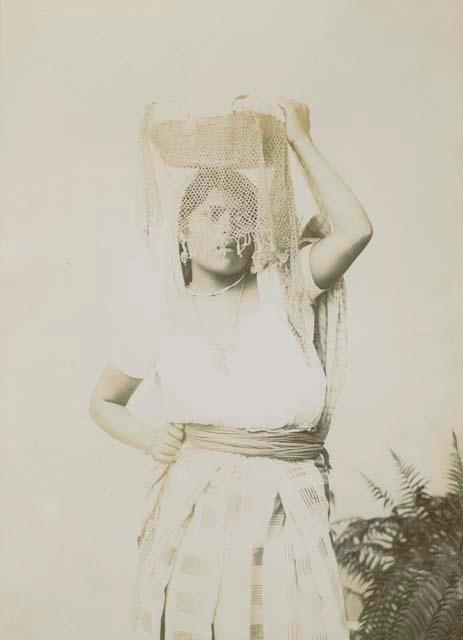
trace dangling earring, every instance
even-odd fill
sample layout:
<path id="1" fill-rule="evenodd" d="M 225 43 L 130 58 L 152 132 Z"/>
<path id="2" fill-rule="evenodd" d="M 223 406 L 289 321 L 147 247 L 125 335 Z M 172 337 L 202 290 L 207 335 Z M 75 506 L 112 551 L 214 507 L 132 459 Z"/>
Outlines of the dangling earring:
<path id="1" fill-rule="evenodd" d="M 181 263 L 182 261 L 182 268 L 181 266 L 183 277 L 183 279 L 186 286 L 187 286 L 191 283 L 192 279 L 192 273 L 191 260 L 187 257 L 186 261 L 182 258 Z"/>
<path id="2" fill-rule="evenodd" d="M 182 248 L 180 256 L 181 261 L 183 265 L 186 265 L 188 261 L 189 258 L 188 253 L 184 248 Z"/>

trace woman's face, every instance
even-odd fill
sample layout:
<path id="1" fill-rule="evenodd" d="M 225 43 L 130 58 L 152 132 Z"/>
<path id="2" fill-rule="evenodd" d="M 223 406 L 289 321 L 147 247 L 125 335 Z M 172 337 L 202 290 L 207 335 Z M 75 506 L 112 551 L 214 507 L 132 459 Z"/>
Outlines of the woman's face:
<path id="1" fill-rule="evenodd" d="M 243 203 L 229 192 L 216 188 L 209 192 L 204 202 L 191 213 L 190 219 L 186 235 L 193 249 L 192 262 L 197 264 L 207 271 L 225 275 L 234 275 L 242 272 L 249 265 L 254 249 L 253 241 L 242 249 L 241 255 L 238 254 L 236 242 L 233 238 L 241 217 L 247 213 L 243 209 Z M 221 249 L 225 243 L 226 250 Z"/>

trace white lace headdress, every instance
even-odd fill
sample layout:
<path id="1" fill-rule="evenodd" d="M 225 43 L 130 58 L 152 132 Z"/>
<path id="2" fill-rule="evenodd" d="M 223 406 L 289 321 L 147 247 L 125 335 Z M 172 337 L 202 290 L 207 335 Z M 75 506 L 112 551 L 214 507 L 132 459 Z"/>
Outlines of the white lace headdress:
<path id="1" fill-rule="evenodd" d="M 345 379 L 347 352 L 345 285 L 343 277 L 313 302 L 309 299 L 297 254 L 303 245 L 325 236 L 332 229 L 326 212 L 321 211 L 304 226 L 297 213 L 290 172 L 285 125 L 281 112 L 276 104 L 264 105 L 255 98 L 240 97 L 226 113 L 193 116 L 177 103 L 152 102 L 146 106 L 139 131 L 139 183 L 137 209 L 149 246 L 161 273 L 163 295 L 166 300 L 177 295 L 185 286 L 185 271 L 181 261 L 193 256 L 198 247 L 186 236 L 191 214 L 215 187 L 228 195 L 234 223 L 229 231 L 241 251 L 251 240 L 254 244 L 251 271 L 258 274 L 268 270 L 276 271 L 288 321 L 297 338 L 303 353 L 309 361 L 314 344 L 327 378 L 327 390 L 324 410 L 317 428 L 325 437 L 329 429 L 332 413 Z M 216 234 L 217 246 L 222 246 L 224 236 L 216 226 L 212 207 L 209 229 Z"/>

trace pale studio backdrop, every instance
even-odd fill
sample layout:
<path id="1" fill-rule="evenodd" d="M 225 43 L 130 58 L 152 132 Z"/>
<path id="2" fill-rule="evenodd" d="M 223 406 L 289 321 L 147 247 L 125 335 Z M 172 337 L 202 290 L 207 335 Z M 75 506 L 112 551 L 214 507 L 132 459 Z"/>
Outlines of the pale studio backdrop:
<path id="1" fill-rule="evenodd" d="M 111 298 L 139 247 L 133 225 L 136 132 L 144 106 L 153 99 L 189 95 L 223 102 L 247 92 L 292 96 L 310 104 L 314 142 L 363 202 L 376 230 L 372 242 L 347 274 L 350 339 L 350 374 L 329 438 L 338 516 L 371 513 L 375 508 L 357 471 L 393 488 L 394 469 L 387 447 L 392 447 L 431 477 L 433 490 L 442 491 L 452 428 L 461 433 L 462 303 L 461 237 L 462 233 L 462 76 L 462 16 L 458 0 L 284 2 L 157 1 L 81 0 L 77 2 L 4 0 L 2 20 L 4 104 L 2 149 L 7 152 L 6 179 L 2 194 L 2 452 L 1 637 L 7 640 L 127 640 L 146 462 L 142 455 L 111 440 L 87 418 L 88 397 L 106 358 L 113 319 Z"/>

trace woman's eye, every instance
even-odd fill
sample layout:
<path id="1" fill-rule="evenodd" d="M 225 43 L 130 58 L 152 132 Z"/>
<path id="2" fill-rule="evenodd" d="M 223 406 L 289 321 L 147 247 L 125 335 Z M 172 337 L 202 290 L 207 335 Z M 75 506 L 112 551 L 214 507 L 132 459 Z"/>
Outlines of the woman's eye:
<path id="1" fill-rule="evenodd" d="M 218 208 L 217 207 L 213 207 L 211 208 L 203 211 L 202 213 L 203 217 L 214 220 L 218 218 L 219 213 L 220 213 Z"/>
<path id="2" fill-rule="evenodd" d="M 237 207 L 229 209 L 223 207 L 217 206 L 212 206 L 208 211 L 203 212 L 203 216 L 207 218 L 213 222 L 221 222 L 225 220 L 230 221 L 231 224 L 242 223 L 243 219 L 245 218 L 245 214 L 241 208 Z"/>

